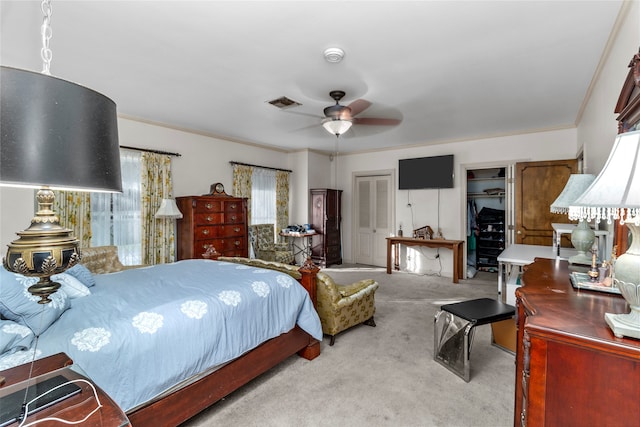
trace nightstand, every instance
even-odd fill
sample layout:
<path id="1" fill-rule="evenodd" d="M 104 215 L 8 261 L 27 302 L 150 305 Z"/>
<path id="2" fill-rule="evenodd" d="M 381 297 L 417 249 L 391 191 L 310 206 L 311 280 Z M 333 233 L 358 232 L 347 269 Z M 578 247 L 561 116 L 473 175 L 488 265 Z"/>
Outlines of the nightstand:
<path id="1" fill-rule="evenodd" d="M 83 379 L 92 383 L 96 389 L 97 394 L 102 406 L 86 420 L 82 423 L 82 427 L 118 427 L 131 426 L 126 415 L 110 397 L 86 377 L 71 369 L 72 360 L 64 354 L 60 353 L 34 362 L 32 378 L 28 379 L 31 364 L 25 364 L 0 372 L 0 376 L 5 378 L 4 383 L 0 385 L 0 399 L 18 391 L 23 392 L 28 385 L 32 387 L 56 376 L 61 376 L 68 380 Z M 27 423 L 47 417 L 55 417 L 71 421 L 79 421 L 96 408 L 97 404 L 92 388 L 89 384 L 83 382 L 73 383 L 80 387 L 79 392 L 32 414 L 27 419 Z M 8 426 L 14 426 L 19 423 L 15 422 Z"/>

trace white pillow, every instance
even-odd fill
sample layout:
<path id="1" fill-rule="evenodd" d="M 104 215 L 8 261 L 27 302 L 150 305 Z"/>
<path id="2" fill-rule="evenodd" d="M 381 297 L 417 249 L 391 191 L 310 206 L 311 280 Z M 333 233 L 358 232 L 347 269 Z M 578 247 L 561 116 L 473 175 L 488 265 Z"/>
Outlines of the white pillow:
<path id="1" fill-rule="evenodd" d="M 86 296 L 91 294 L 89 288 L 83 284 L 80 280 L 69 274 L 61 273 L 50 276 L 52 280 L 59 283 L 61 285 L 61 289 L 65 292 L 70 299 L 72 299 Z"/>

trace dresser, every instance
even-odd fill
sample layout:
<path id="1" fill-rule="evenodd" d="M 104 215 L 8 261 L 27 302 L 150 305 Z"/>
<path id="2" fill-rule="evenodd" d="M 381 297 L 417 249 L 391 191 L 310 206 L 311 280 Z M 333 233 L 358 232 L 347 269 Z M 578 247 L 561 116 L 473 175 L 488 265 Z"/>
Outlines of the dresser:
<path id="1" fill-rule="evenodd" d="M 342 264 L 341 231 L 341 198 L 342 190 L 330 189 L 310 189 L 310 217 L 313 229 L 317 232 L 311 238 L 311 259 L 315 264 L 326 267 L 335 264 Z"/>
<path id="2" fill-rule="evenodd" d="M 211 244 L 221 256 L 231 256 L 248 257 L 247 199 L 223 195 L 188 196 L 176 198 L 176 202 L 184 218 L 177 220 L 177 256 L 178 260 L 196 258 L 200 258 Z"/>
<path id="3" fill-rule="evenodd" d="M 534 263 L 526 266 L 522 278 L 522 287 L 516 289 L 517 331 L 515 402 L 514 426 L 636 426 L 640 424 L 640 340 L 615 337 L 603 319 L 605 313 L 625 313 L 629 311 L 626 301 L 618 295 L 585 290 L 576 290 L 570 285 L 570 267 L 566 260 L 536 259 Z"/>

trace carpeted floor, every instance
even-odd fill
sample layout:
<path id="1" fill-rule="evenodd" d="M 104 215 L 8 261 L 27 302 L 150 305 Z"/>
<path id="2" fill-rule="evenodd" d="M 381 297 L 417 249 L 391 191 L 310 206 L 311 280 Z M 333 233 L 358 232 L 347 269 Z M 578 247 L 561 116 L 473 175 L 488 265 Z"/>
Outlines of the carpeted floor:
<path id="1" fill-rule="evenodd" d="M 327 426 L 332 425 L 355 426 L 513 426 L 514 380 L 514 355 L 491 344 L 491 325 L 477 327 L 471 355 L 471 381 L 467 383 L 433 360 L 433 318 L 440 305 L 454 301 L 483 297 L 496 298 L 497 276 L 488 272 L 453 285 L 450 278 L 422 276 L 399 272 L 388 275 L 383 268 L 345 265 L 339 268 L 324 269 L 339 283 L 347 283 L 364 278 L 374 278 L 381 284 L 376 294 L 376 328 L 360 325 L 338 335 L 334 346 L 330 347 L 326 338 L 322 343 L 322 354 L 312 362 L 294 356 L 184 424 L 185 427 L 217 426 Z"/>

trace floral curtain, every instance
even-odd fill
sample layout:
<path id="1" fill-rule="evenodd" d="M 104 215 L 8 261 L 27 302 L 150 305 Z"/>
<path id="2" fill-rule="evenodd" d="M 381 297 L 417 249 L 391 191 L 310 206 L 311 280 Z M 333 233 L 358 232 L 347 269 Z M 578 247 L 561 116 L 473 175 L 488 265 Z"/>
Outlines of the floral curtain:
<path id="1" fill-rule="evenodd" d="M 250 203 L 252 189 L 252 183 L 253 167 L 244 165 L 234 164 L 233 167 L 233 186 L 232 190 L 235 197 L 241 197 L 248 198 Z M 251 224 L 251 208 L 248 202 L 248 223 Z"/>
<path id="2" fill-rule="evenodd" d="M 61 226 L 73 230 L 74 235 L 79 241 L 80 248 L 89 247 L 92 235 L 91 226 L 91 196 L 89 192 L 61 191 L 57 190 L 53 209 L 59 217 Z"/>
<path id="3" fill-rule="evenodd" d="M 287 227 L 289 222 L 289 180 L 290 172 L 278 170 L 280 171 L 276 171 L 276 230 L 281 230 Z M 281 236 L 280 239 L 284 239 Z"/>
<path id="4" fill-rule="evenodd" d="M 172 198 L 171 156 L 147 152 L 143 152 L 142 157 L 142 174 L 141 178 L 142 198 L 141 214 L 142 218 L 142 258 L 143 264 L 155 264 L 171 262 L 175 261 L 175 221 L 167 218 L 155 218 L 155 214 L 159 208 L 163 198 Z"/>

